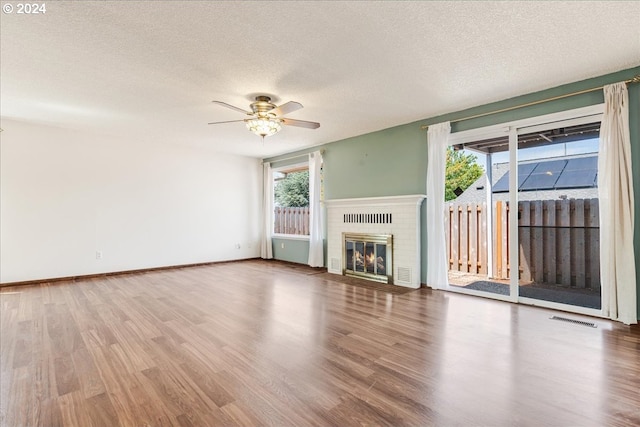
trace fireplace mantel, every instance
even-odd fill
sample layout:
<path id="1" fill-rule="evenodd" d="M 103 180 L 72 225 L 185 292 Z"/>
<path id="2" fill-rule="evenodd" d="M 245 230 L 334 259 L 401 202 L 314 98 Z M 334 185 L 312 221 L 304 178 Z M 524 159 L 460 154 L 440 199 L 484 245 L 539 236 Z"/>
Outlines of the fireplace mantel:
<path id="1" fill-rule="evenodd" d="M 404 195 L 400 196 L 391 196 L 375 197 L 359 198 L 337 199 L 333 199 L 325 200 L 324 203 L 327 207 L 356 207 L 367 206 L 371 207 L 376 206 L 386 206 L 417 205 L 419 206 L 426 197 L 425 195 Z"/>
<path id="2" fill-rule="evenodd" d="M 343 274 L 342 246 L 343 242 L 342 233 L 359 233 L 393 235 L 393 284 L 417 289 L 420 285 L 420 266 L 421 262 L 420 207 L 426 195 L 404 195 L 399 196 L 357 198 L 345 199 L 331 199 L 324 202 L 327 209 L 327 242 L 328 272 L 336 274 Z"/>

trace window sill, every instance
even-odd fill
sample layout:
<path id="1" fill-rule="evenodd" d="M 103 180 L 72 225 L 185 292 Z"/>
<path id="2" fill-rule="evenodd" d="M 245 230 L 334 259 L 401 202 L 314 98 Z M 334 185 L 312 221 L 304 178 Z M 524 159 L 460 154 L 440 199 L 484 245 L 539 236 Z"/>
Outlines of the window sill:
<path id="1" fill-rule="evenodd" d="M 310 237 L 309 235 L 299 235 L 279 234 L 273 234 L 272 237 L 273 238 L 279 239 L 294 240 L 309 241 Z"/>

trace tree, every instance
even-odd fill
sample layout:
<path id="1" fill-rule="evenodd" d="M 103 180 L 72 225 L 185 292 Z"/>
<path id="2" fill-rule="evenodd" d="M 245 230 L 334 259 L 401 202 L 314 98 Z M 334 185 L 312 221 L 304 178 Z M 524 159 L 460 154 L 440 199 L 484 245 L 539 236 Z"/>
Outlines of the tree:
<path id="1" fill-rule="evenodd" d="M 462 151 L 457 151 L 448 146 L 446 155 L 445 186 L 445 201 L 454 200 L 457 196 L 455 192 L 458 188 L 463 191 L 473 184 L 483 173 L 483 169 L 476 161 L 476 157 L 472 154 L 466 154 Z"/>
<path id="2" fill-rule="evenodd" d="M 288 173 L 285 178 L 277 182 L 274 192 L 275 201 L 277 206 L 286 207 L 304 207 L 309 206 L 309 173 L 307 169 L 306 171 Z"/>

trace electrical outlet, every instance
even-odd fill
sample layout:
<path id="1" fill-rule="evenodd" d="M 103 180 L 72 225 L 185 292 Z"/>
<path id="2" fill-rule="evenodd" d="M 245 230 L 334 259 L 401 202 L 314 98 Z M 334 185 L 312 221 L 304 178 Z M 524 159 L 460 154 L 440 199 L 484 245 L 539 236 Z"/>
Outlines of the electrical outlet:
<path id="1" fill-rule="evenodd" d="M 236 249 L 240 249 L 241 247 L 241 245 L 242 244 L 238 243 L 235 245 Z"/>
<path id="2" fill-rule="evenodd" d="M 285 248 L 285 244 L 283 243 L 281 243 L 281 249 L 284 249 Z"/>
<path id="3" fill-rule="evenodd" d="M 103 257 L 103 252 L 101 251 L 96 251 L 96 254 L 95 255 L 97 260 L 101 260 Z"/>

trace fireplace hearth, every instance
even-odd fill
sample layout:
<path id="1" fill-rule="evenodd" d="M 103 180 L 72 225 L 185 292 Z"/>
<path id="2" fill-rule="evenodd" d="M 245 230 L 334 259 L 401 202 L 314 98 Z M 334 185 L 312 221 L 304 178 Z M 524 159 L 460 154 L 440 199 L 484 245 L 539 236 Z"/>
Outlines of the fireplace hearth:
<path id="1" fill-rule="evenodd" d="M 392 256 L 393 252 L 392 241 L 393 243 L 392 235 L 384 234 L 343 233 L 343 274 L 389 284 L 393 284 L 393 271 Z"/>

